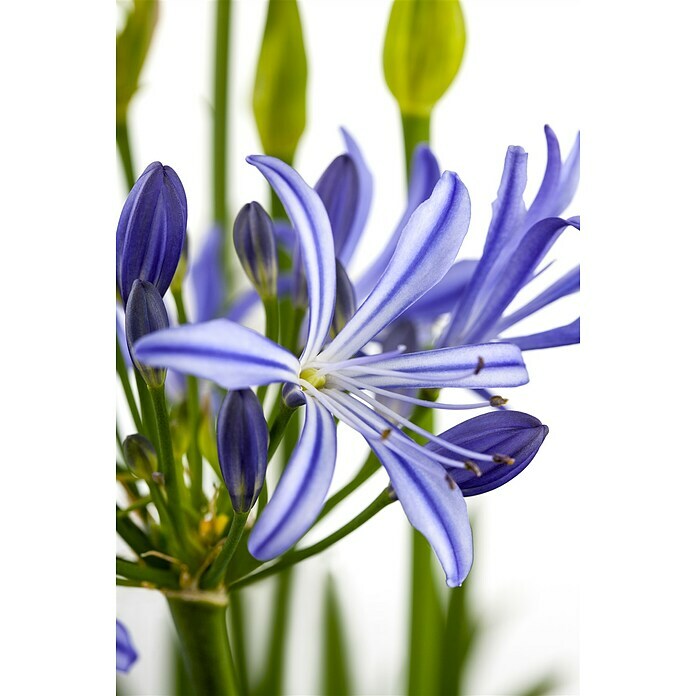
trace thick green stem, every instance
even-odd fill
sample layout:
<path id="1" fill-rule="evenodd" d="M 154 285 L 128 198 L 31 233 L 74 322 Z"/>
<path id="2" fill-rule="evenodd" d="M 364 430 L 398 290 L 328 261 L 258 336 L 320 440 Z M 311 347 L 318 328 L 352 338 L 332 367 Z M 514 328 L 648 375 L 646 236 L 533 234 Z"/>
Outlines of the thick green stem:
<path id="1" fill-rule="evenodd" d="M 116 137 L 118 149 L 126 182 L 129 190 L 135 185 L 135 176 L 130 145 L 127 122 L 126 117 L 122 120 L 117 120 L 116 127 Z"/>
<path id="2" fill-rule="evenodd" d="M 402 112 L 402 124 L 407 176 L 407 183 L 410 178 L 413 152 L 416 146 L 421 143 L 429 143 L 430 139 L 430 115 L 425 116 L 404 114 Z"/>
<path id="3" fill-rule="evenodd" d="M 196 696 L 236 696 L 237 692 L 226 624 L 226 614 L 227 598 L 225 594 L 201 593 L 170 593 L 167 599 L 181 644 L 185 664 Z"/>
<path id="4" fill-rule="evenodd" d="M 159 387 L 148 387 L 152 400 L 155 413 L 158 439 L 158 460 L 161 471 L 164 476 L 164 484 L 168 499 L 168 508 L 170 512 L 177 536 L 184 546 L 185 537 L 184 514 L 181 497 L 181 472 L 177 472 L 176 462 L 174 457 L 168 413 L 163 384 Z"/>
<path id="5" fill-rule="evenodd" d="M 137 369 L 134 371 L 140 404 L 140 408 L 142 415 L 142 432 L 150 441 L 154 442 L 156 431 L 156 426 L 154 410 L 151 397 L 148 391 L 147 385 Z"/>
<path id="6" fill-rule="evenodd" d="M 233 653 L 233 660 L 235 664 L 240 696 L 246 696 L 250 693 L 246 648 L 245 641 L 249 640 L 248 629 L 243 602 L 240 591 L 233 591 L 229 593 L 231 626 Z"/>
<path id="7" fill-rule="evenodd" d="M 396 500 L 391 489 L 387 488 L 366 508 L 352 520 L 335 532 L 317 543 L 304 549 L 290 552 L 283 556 L 272 566 L 255 573 L 246 576 L 232 583 L 230 587 L 237 588 L 242 587 L 256 582 L 304 560 L 323 551 L 350 534 L 361 526 L 384 508 Z"/>
<path id="8" fill-rule="evenodd" d="M 202 589 L 210 589 L 219 584 L 225 573 L 226 569 L 234 554 L 240 541 L 249 512 L 243 513 L 235 513 L 233 517 L 231 528 L 219 554 L 208 570 L 203 576 L 201 582 Z"/>

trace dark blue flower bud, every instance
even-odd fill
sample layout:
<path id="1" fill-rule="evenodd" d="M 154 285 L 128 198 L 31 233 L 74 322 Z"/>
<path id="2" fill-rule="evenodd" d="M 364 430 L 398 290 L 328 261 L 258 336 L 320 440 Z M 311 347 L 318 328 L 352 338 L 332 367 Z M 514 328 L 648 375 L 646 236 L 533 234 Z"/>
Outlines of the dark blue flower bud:
<path id="1" fill-rule="evenodd" d="M 117 618 L 116 623 L 116 667 L 117 671 L 127 673 L 139 656 L 133 645 L 128 630 Z"/>
<path id="2" fill-rule="evenodd" d="M 459 486 L 464 496 L 473 496 L 495 489 L 518 475 L 531 461 L 538 451 L 548 432 L 548 427 L 531 415 L 514 411 L 495 411 L 470 419 L 441 434 L 440 437 L 458 446 L 494 456 L 494 462 L 469 461 L 466 468 L 449 468 L 448 473 L 453 485 Z M 426 447 L 435 452 L 451 457 L 451 452 L 440 445 L 431 442 Z"/>
<path id="3" fill-rule="evenodd" d="M 333 319 L 331 328 L 334 335 L 338 334 L 352 317 L 355 312 L 356 307 L 355 292 L 353 286 L 343 265 L 336 259 L 336 301 Z"/>
<path id="4" fill-rule="evenodd" d="M 219 461 L 223 479 L 229 493 L 234 511 L 238 513 L 246 513 L 251 509 L 256 501 L 264 483 L 267 464 L 269 437 L 267 426 L 261 405 L 254 392 L 249 389 L 228 391 L 219 411 L 217 425 L 217 440 Z"/>
<path id="5" fill-rule="evenodd" d="M 343 258 L 342 253 L 351 232 L 358 207 L 359 182 L 357 169 L 355 163 L 349 155 L 345 154 L 334 159 L 324 172 L 315 185 L 315 190 L 319 195 L 328 213 L 334 238 L 335 254 L 337 258 Z"/>
<path id="6" fill-rule="evenodd" d="M 234 223 L 233 238 L 236 251 L 249 280 L 262 298 L 271 297 L 277 295 L 277 284 L 278 266 L 276 244 L 273 224 L 269 216 L 260 204 L 253 202 L 244 206 L 240 211 Z"/>
<path id="7" fill-rule="evenodd" d="M 158 387 L 163 385 L 166 377 L 166 369 L 147 366 L 139 361 L 134 355 L 133 347 L 138 340 L 148 334 L 169 327 L 169 320 L 166 308 L 161 296 L 153 284 L 140 280 L 135 280 L 131 288 L 125 316 L 125 325 L 127 342 L 132 361 L 148 385 L 152 387 Z"/>
<path id="8" fill-rule="evenodd" d="M 298 385 L 290 383 L 285 383 L 282 388 L 281 392 L 284 403 L 291 408 L 298 408 L 306 403 L 306 398 L 305 393 Z"/>
<path id="9" fill-rule="evenodd" d="M 162 297 L 167 290 L 176 271 L 183 248 L 187 219 L 187 204 L 184 190 L 178 176 L 171 167 L 155 162 L 148 166 L 136 182 L 127 199 L 120 217 L 117 230 L 117 284 L 125 305 L 134 282 L 137 278 L 152 283 Z"/>

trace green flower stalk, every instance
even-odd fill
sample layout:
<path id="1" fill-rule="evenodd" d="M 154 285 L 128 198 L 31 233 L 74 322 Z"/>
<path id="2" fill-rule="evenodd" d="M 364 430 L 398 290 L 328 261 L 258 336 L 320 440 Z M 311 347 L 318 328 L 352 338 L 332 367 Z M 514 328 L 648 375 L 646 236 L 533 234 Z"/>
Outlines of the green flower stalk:
<path id="1" fill-rule="evenodd" d="M 419 142 L 429 142 L 430 119 L 433 108 L 453 82 L 462 62 L 466 40 L 464 19 L 459 0 L 394 0 L 386 33 L 383 55 L 383 65 L 386 82 L 397 101 L 402 116 L 406 153 L 406 162 L 409 169 L 413 150 Z"/>

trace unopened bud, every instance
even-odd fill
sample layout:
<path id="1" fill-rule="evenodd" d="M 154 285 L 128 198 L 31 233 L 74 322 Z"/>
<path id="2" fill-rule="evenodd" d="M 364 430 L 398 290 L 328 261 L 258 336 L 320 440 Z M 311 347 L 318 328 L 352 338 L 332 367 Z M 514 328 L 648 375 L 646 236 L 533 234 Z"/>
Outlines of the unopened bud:
<path id="1" fill-rule="evenodd" d="M 462 61 L 466 38 L 464 20 L 459 0 L 394 0 L 386 33 L 383 56 L 384 73 L 388 87 L 397 100 L 402 114 L 417 116 L 428 116 L 436 103 L 444 94 L 456 76 Z"/>
<path id="2" fill-rule="evenodd" d="M 277 293 L 278 259 L 273 225 L 269 216 L 260 204 L 255 201 L 244 206 L 240 211 L 234 223 L 233 238 L 236 251 L 249 280 L 262 298 L 274 297 Z"/>
<path id="3" fill-rule="evenodd" d="M 217 425 L 218 456 L 223 479 L 230 496 L 233 510 L 238 513 L 246 513 L 251 509 L 256 501 L 264 483 L 267 465 L 269 437 L 267 426 L 259 400 L 250 389 L 242 389 L 228 392 L 220 408 Z"/>
<path id="4" fill-rule="evenodd" d="M 124 454 L 126 463 L 131 470 L 140 478 L 149 479 L 157 469 L 157 455 L 153 446 L 147 438 L 139 434 L 134 434 L 127 437 L 123 444 Z"/>
<path id="5" fill-rule="evenodd" d="M 164 383 L 167 369 L 152 367 L 144 364 L 136 358 L 133 348 L 136 342 L 145 335 L 169 327 L 169 321 L 167 311 L 163 301 L 158 291 L 151 283 L 137 280 L 133 284 L 126 309 L 125 321 L 126 337 L 129 350 L 133 363 L 149 387 L 161 387 Z"/>
<path id="6" fill-rule="evenodd" d="M 121 296 L 126 306 L 134 281 L 138 279 L 152 283 L 162 297 L 166 293 L 176 271 L 183 248 L 187 219 L 187 204 L 184 190 L 178 176 L 171 167 L 155 162 L 150 164 L 136 182 L 128 196 L 120 217 L 117 230 L 117 282 Z"/>
<path id="7" fill-rule="evenodd" d="M 352 284 L 344 267 L 337 258 L 336 263 L 336 301 L 333 319 L 331 328 L 335 337 L 345 326 L 352 317 L 355 312 L 356 306 L 355 292 Z"/>

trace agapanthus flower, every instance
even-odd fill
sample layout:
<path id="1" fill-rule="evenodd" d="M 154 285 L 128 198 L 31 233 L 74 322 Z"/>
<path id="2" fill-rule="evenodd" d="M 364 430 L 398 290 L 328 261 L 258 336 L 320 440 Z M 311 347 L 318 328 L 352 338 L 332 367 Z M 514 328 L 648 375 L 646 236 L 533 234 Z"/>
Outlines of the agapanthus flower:
<path id="1" fill-rule="evenodd" d="M 117 619 L 116 622 L 116 669 L 120 672 L 127 673 L 138 658 L 138 654 L 134 647 L 129 633 L 124 624 Z"/>
<path id="2" fill-rule="evenodd" d="M 230 390 L 283 382 L 286 403 L 305 405 L 305 420 L 301 436 L 271 498 L 253 527 L 249 542 L 250 552 L 260 560 L 269 560 L 293 546 L 316 520 L 328 491 L 335 465 L 337 443 L 334 416 L 361 434 L 385 466 L 395 492 L 411 523 L 428 539 L 443 566 L 449 586 L 461 585 L 472 563 L 471 535 L 464 498 L 446 468 L 468 468 L 471 462 L 513 463 L 507 453 L 481 453 L 434 436 L 375 399 L 373 393 L 444 408 L 469 408 L 473 405 L 435 404 L 397 393 L 400 388 L 494 388 L 521 385 L 529 379 L 518 347 L 507 344 L 471 345 L 403 354 L 398 351 L 371 355 L 360 352 L 369 342 L 444 276 L 454 261 L 469 225 L 470 205 L 467 189 L 453 172 L 443 173 L 429 198 L 412 213 L 385 270 L 369 294 L 336 336 L 327 343 L 336 299 L 336 266 L 334 242 L 328 214 L 318 194 L 289 166 L 274 158 L 258 156 L 247 159 L 263 173 L 284 205 L 299 240 L 306 279 L 309 310 L 306 343 L 300 358 L 254 331 L 226 319 L 168 329 L 145 337 L 134 347 L 138 360 L 207 378 Z M 398 427 L 403 426 L 444 447 L 444 453 L 422 447 Z"/>

